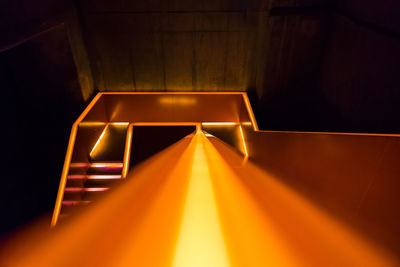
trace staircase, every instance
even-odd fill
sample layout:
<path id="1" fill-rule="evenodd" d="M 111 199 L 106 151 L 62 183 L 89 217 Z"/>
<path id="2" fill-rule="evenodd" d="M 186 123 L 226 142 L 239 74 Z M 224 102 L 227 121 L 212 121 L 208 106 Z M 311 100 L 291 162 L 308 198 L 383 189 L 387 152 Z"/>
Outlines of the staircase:
<path id="1" fill-rule="evenodd" d="M 63 198 L 59 219 L 63 219 L 69 216 L 75 210 L 85 205 L 89 204 L 107 191 L 113 186 L 121 180 L 122 174 L 123 163 L 107 162 L 109 163 L 101 162 L 95 163 L 71 163 Z"/>

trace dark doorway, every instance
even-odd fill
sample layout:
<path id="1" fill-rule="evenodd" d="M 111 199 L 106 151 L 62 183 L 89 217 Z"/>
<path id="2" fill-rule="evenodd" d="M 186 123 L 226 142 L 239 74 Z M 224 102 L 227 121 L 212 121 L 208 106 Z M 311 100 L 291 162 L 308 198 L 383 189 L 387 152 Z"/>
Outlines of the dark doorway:
<path id="1" fill-rule="evenodd" d="M 145 160 L 176 142 L 188 135 L 192 133 L 196 130 L 196 126 L 133 126 L 133 132 L 132 145 L 130 163 L 130 168 L 134 167 Z"/>

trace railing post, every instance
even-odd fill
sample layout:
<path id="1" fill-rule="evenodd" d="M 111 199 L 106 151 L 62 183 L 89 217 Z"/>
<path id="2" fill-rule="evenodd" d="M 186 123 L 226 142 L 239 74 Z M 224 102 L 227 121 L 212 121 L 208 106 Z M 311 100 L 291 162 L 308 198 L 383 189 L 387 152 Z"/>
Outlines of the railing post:
<path id="1" fill-rule="evenodd" d="M 126 178 L 129 168 L 130 161 L 131 147 L 133 131 L 133 123 L 130 123 L 128 127 L 126 136 L 124 154 L 123 160 L 122 179 Z"/>

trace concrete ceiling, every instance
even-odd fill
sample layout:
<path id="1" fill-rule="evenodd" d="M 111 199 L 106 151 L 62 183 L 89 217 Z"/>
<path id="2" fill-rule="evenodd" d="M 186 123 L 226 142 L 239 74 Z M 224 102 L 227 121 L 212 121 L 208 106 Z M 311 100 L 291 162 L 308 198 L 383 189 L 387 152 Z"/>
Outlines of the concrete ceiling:
<path id="1" fill-rule="evenodd" d="M 318 9 L 323 1 L 277 1 L 261 0 L 243 1 L 211 0 L 165 1 L 161 0 L 145 1 L 104 1 L 84 0 L 79 7 L 83 33 L 93 72 L 95 87 L 102 91 L 254 91 L 260 96 L 264 94 L 267 87 L 269 92 L 289 86 L 295 79 L 308 80 L 319 71 L 321 54 L 326 38 L 327 13 Z M 282 5 L 290 9 L 288 14 L 277 12 L 273 13 L 274 7 Z M 315 6 L 312 13 L 302 9 L 291 13 L 292 8 L 304 6 Z"/>

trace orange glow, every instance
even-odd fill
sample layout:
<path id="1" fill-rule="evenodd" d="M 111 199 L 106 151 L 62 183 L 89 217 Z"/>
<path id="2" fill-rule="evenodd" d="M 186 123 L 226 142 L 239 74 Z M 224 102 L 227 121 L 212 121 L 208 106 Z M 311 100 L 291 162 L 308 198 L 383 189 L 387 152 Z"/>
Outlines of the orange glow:
<path id="1" fill-rule="evenodd" d="M 194 156 L 191 173 L 189 178 L 189 187 L 187 193 L 180 231 L 178 238 L 177 245 L 172 266 L 176 267 L 197 266 L 216 266 L 220 267 L 229 266 L 229 261 L 218 215 L 217 206 L 214 195 L 212 181 L 206 160 L 206 156 L 201 138 L 202 133 L 198 131 L 195 138 Z"/>
<path id="2" fill-rule="evenodd" d="M 141 164 L 131 173 L 126 181 L 94 206 L 90 206 L 62 227 L 57 228 L 49 233 L 37 232 L 21 236 L 0 250 L 0 266 L 6 266 L 164 266 L 338 266 L 399 266 L 396 259 L 340 222 L 282 183 L 275 177 L 265 172 L 250 161 L 243 165 L 241 155 L 217 138 L 207 139 L 201 131 L 187 137 Z"/>
<path id="3" fill-rule="evenodd" d="M 108 124 L 105 122 L 82 122 L 78 125 L 81 126 L 102 126 Z"/>
<path id="4" fill-rule="evenodd" d="M 243 126 L 239 126 L 239 130 L 240 132 L 241 138 L 243 145 L 243 149 L 245 156 L 245 160 L 247 160 L 249 155 L 248 154 L 247 148 L 243 132 L 242 127 Z"/>
<path id="5" fill-rule="evenodd" d="M 63 167 L 57 196 L 55 206 L 52 217 L 51 222 L 51 227 L 54 227 L 56 225 L 61 208 L 62 204 L 62 200 L 64 195 L 64 190 L 67 180 L 67 178 L 74 148 L 75 141 L 79 125 L 89 112 L 94 106 L 101 97 L 103 95 L 100 93 L 98 93 L 89 104 L 78 118 L 74 123 L 72 127 L 69 141 Z"/>
<path id="6" fill-rule="evenodd" d="M 124 154 L 123 161 L 122 178 L 126 178 L 128 172 L 130 160 L 131 150 L 132 136 L 133 130 L 133 126 L 131 123 L 128 128 L 126 137 Z"/>
<path id="7" fill-rule="evenodd" d="M 110 168 L 121 168 L 123 167 L 123 163 L 93 163 L 88 165 L 90 166 L 88 167 L 99 168 L 107 167 Z"/>
<path id="8" fill-rule="evenodd" d="M 95 105 L 99 99 L 100 99 L 103 94 L 102 93 L 98 93 L 89 104 L 78 118 L 75 122 L 75 124 L 79 125 L 84 119 L 89 112 Z"/>
<path id="9" fill-rule="evenodd" d="M 84 188 L 78 187 L 67 187 L 66 189 L 65 187 L 65 192 L 99 192 L 106 191 L 110 188 L 100 188 L 98 187 L 94 188 L 82 187 Z"/>
<path id="10" fill-rule="evenodd" d="M 64 190 L 67 180 L 68 173 L 73 151 L 73 149 L 78 129 L 77 123 L 74 123 L 72 127 L 70 136 L 67 150 L 62 173 L 57 196 L 56 202 L 51 222 L 51 227 L 54 227 L 56 225 L 61 208 L 64 194 Z"/>
<path id="11" fill-rule="evenodd" d="M 85 168 L 89 167 L 89 164 L 87 163 L 70 163 L 70 167 L 73 168 Z"/>
<path id="12" fill-rule="evenodd" d="M 62 205 L 69 206 L 85 204 L 89 204 L 91 202 L 89 201 L 62 201 Z"/>
<path id="13" fill-rule="evenodd" d="M 186 97 L 182 96 L 180 97 L 168 96 L 164 96 L 160 98 L 159 101 L 161 104 L 172 105 L 193 105 L 197 103 L 197 101 L 195 98 L 191 97 Z"/>
<path id="14" fill-rule="evenodd" d="M 90 153 L 89 154 L 91 157 L 92 155 L 96 150 L 96 148 L 97 148 L 99 144 L 102 140 L 108 128 L 109 124 L 106 124 L 106 125 L 103 130 L 95 144 L 92 149 Z"/>
<path id="15" fill-rule="evenodd" d="M 242 95 L 243 99 L 249 116 L 253 127 L 254 132 L 259 130 L 257 122 L 251 106 L 250 102 L 246 93 L 245 93 L 243 94 Z"/>
<path id="16" fill-rule="evenodd" d="M 88 167 L 95 168 L 111 168 L 116 169 L 121 168 L 123 167 L 123 163 L 81 163 L 77 162 L 79 163 L 71 163 L 70 166 L 72 168 L 90 168 Z"/>
<path id="17" fill-rule="evenodd" d="M 162 91 L 164 92 L 101 92 L 97 94 L 104 95 L 122 95 L 120 94 L 127 95 L 236 95 L 234 94 L 240 95 L 244 95 L 247 93 L 239 92 L 186 92 L 188 91 L 182 92 L 168 92 Z"/>
<path id="18" fill-rule="evenodd" d="M 118 126 L 125 126 L 129 125 L 129 122 L 112 122 L 109 124 L 113 125 Z"/>
<path id="19" fill-rule="evenodd" d="M 193 122 L 133 122 L 135 123 L 131 123 L 135 126 L 195 126 L 199 123 Z"/>
<path id="20" fill-rule="evenodd" d="M 111 179 L 121 179 L 121 175 L 68 175 L 68 179 L 92 179 L 96 180 Z"/>
<path id="21" fill-rule="evenodd" d="M 202 129 L 201 124 L 196 124 L 196 133 L 202 133 Z"/>
<path id="22" fill-rule="evenodd" d="M 122 186 L 110 191 L 104 200 L 89 206 L 80 216 L 68 216 L 73 218 L 47 235 L 41 232 L 35 234 L 39 239 L 22 238 L 20 242 L 0 252 L 0 266 L 211 266 L 400 266 L 397 256 L 391 255 L 296 192 L 281 182 L 281 177 L 276 177 L 262 170 L 251 162 L 247 144 L 253 149 L 251 135 L 240 126 L 252 126 L 255 132 L 292 133 L 296 132 L 259 131 L 248 97 L 245 93 L 236 93 L 242 96 L 248 117 L 239 123 L 234 117 L 222 122 L 187 121 L 183 122 L 133 122 L 129 126 L 197 126 L 196 135 L 184 139 L 135 168 L 135 172 L 128 172 L 132 131 L 127 133 L 123 163 L 71 163 L 78 126 L 89 126 L 106 125 L 90 154 L 99 146 L 109 124 L 126 126 L 129 122 L 84 122 L 85 117 L 102 95 L 149 94 L 153 95 L 235 94 L 231 93 L 196 93 L 124 92 L 120 93 L 99 93 L 73 125 L 51 224 L 56 225 L 62 204 L 69 206 L 90 203 L 86 201 L 63 200 L 64 192 L 79 192 L 108 191 L 108 188 L 88 188 L 66 187 L 67 179 L 119 179 L 127 177 Z M 244 158 L 218 139 L 206 133 L 202 134 L 201 125 L 228 127 L 239 125 L 238 134 L 242 143 Z M 70 168 L 122 168 L 122 175 L 68 175 Z M 196 103 L 190 100 L 177 101 L 172 97 L 159 97 L 160 104 L 173 105 L 190 105 Z M 400 136 L 393 134 L 366 134 L 302 132 L 300 134 L 326 134 L 368 136 Z M 122 116 L 119 120 L 129 120 L 129 117 Z"/>
<path id="23" fill-rule="evenodd" d="M 203 122 L 202 125 L 207 126 L 231 126 L 238 125 L 238 123 L 232 122 Z"/>

